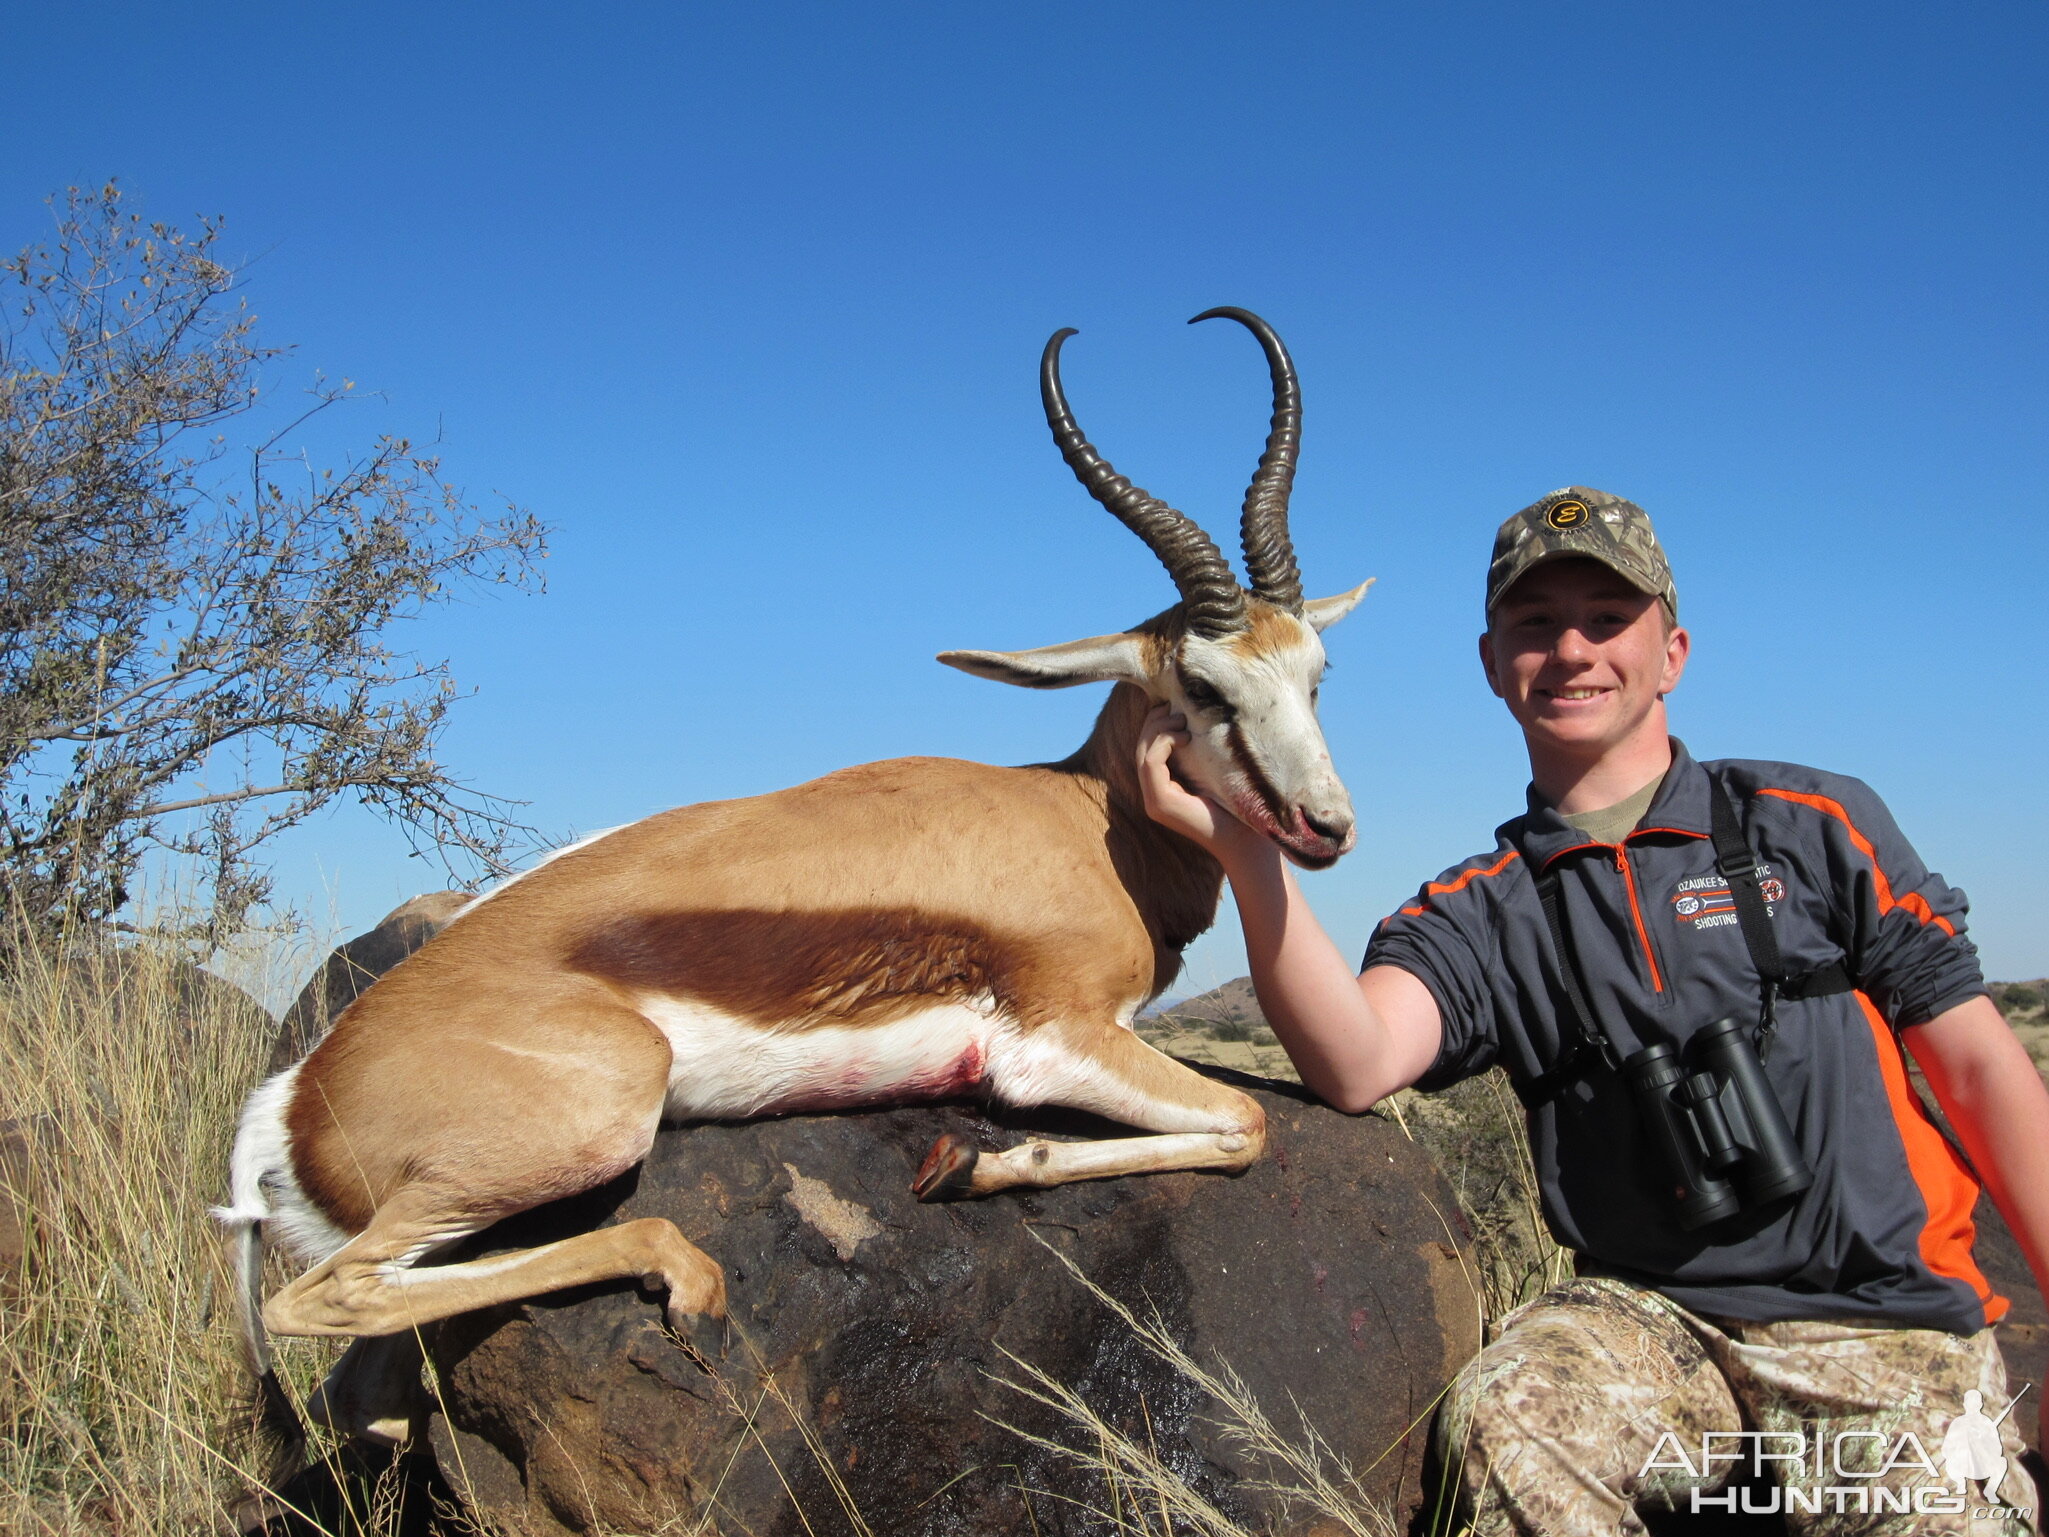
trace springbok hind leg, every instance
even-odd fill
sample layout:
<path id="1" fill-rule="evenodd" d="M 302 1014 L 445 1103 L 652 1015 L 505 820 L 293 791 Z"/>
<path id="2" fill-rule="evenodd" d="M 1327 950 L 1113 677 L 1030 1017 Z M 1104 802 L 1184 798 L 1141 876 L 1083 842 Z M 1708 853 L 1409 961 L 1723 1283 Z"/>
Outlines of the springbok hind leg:
<path id="1" fill-rule="evenodd" d="M 456 1215 L 447 1199 L 415 1186 L 398 1192 L 350 1243 L 271 1298 L 263 1313 L 273 1334 L 360 1336 L 308 1406 L 316 1418 L 345 1433 L 388 1444 L 405 1440 L 416 1428 L 421 1407 L 419 1329 L 456 1314 L 587 1283 L 633 1278 L 667 1292 L 667 1318 L 701 1355 L 718 1356 L 725 1345 L 726 1284 L 720 1267 L 667 1220 L 648 1218 L 600 1229 L 523 1251 L 455 1264 L 411 1267 L 425 1244 L 443 1244 L 489 1223 Z"/>
<path id="2" fill-rule="evenodd" d="M 433 1190 L 413 1185 L 397 1191 L 356 1238 L 275 1295 L 263 1310 L 266 1328 L 277 1334 L 380 1336 L 417 1328 L 457 1314 L 593 1282 L 632 1278 L 668 1292 L 667 1315 L 679 1328 L 700 1317 L 724 1318 L 726 1285 L 720 1267 L 663 1218 L 646 1218 L 598 1229 L 529 1249 L 455 1264 L 414 1267 L 412 1262 L 429 1246 L 439 1246 L 488 1226 Z"/>
<path id="3" fill-rule="evenodd" d="M 912 1184 L 917 1197 L 926 1201 L 979 1196 L 1018 1186 L 1051 1186 L 1087 1179 L 1187 1169 L 1240 1170 L 1259 1160 L 1265 1145 L 1265 1114 L 1256 1101 L 1161 1054 L 1120 1025 L 1049 1025 L 1032 1032 L 991 1062 L 990 1082 L 998 1097 L 1011 1104 L 1052 1104 L 1086 1111 L 1162 1134 L 1131 1138 L 1063 1143 L 1035 1139 L 1000 1153 L 982 1153 L 963 1138 L 948 1133 L 934 1144 Z"/>

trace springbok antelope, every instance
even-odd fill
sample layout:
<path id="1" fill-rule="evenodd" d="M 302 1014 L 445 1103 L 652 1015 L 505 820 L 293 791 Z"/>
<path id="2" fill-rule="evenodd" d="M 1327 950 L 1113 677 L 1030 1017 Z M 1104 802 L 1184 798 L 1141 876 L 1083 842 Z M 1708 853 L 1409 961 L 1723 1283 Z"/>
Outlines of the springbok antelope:
<path id="1" fill-rule="evenodd" d="M 666 1290 L 668 1319 L 687 1335 L 725 1312 L 722 1269 L 666 1220 L 644 1218 L 488 1260 L 418 1265 L 503 1217 L 609 1181 L 643 1159 L 663 1119 L 727 1119 L 968 1095 L 1089 1110 L 1153 1135 L 982 1150 L 951 1136 L 932 1147 L 911 1187 L 925 1201 L 1150 1171 L 1245 1168 L 1262 1153 L 1265 1118 L 1253 1099 L 1157 1053 L 1128 1027 L 1179 971 L 1181 950 L 1214 921 L 1222 874 L 1208 854 L 1147 818 L 1138 781 L 1136 749 L 1151 704 L 1165 701 L 1189 721 L 1177 771 L 1308 868 L 1328 867 L 1353 845 L 1355 820 L 1315 717 L 1324 630 L 1352 609 L 1366 589 L 1305 603 L 1285 521 L 1299 443 L 1300 397 L 1293 365 L 1274 331 L 1249 311 L 1217 308 L 1260 340 L 1275 391 L 1270 436 L 1242 508 L 1247 590 L 1196 523 L 1116 473 L 1078 429 L 1060 383 L 1061 330 L 1041 358 L 1042 402 L 1060 452 L 1086 488 L 1162 559 L 1181 601 L 1131 630 L 1023 652 L 953 651 L 938 660 L 982 677 L 1033 688 L 1116 684 L 1080 751 L 1059 762 L 1018 768 L 922 757 L 856 766 L 772 795 L 675 809 L 573 845 L 488 893 L 350 1007 L 316 1049 L 252 1093 L 232 1155 L 230 1207 L 251 1357 L 271 1387 L 264 1333 L 360 1337 L 310 1407 L 332 1424 L 387 1440 L 405 1435 L 419 1354 L 373 1348 L 446 1316 L 583 1283 L 631 1277 Z M 264 1232 L 312 1266 L 256 1312 Z"/>

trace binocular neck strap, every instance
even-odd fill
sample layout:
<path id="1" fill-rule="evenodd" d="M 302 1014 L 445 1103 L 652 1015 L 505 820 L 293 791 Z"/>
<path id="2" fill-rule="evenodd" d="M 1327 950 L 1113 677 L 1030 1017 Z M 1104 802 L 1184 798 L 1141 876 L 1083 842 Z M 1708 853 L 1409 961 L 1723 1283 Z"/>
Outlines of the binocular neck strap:
<path id="1" fill-rule="evenodd" d="M 1728 789 L 1710 772 L 1710 827 L 1718 870 L 1728 882 L 1742 935 L 1760 981 L 1761 1005 L 1755 1045 L 1760 1058 L 1767 1056 L 1777 1027 L 1775 1006 L 1781 998 L 1803 999 L 1850 991 L 1854 986 L 1842 962 L 1835 962 L 1789 980 L 1758 875 L 1759 858 L 1747 839 Z M 1569 1006 L 1568 1021 L 1576 1034 L 1554 1067 L 1518 1091 L 1527 1107 L 1541 1105 L 1584 1071 L 1590 1054 L 1612 1069 L 1621 1063 L 1616 1047 L 1598 1026 L 1584 991 L 1566 928 L 1558 874 L 1548 869 L 1534 876 Z"/>
<path id="2" fill-rule="evenodd" d="M 1599 1027 L 1582 988 L 1575 957 L 1565 927 L 1559 878 L 1555 871 L 1545 869 L 1534 878 L 1542 902 L 1553 947 L 1553 957 L 1562 979 L 1576 1038 L 1569 1042 L 1554 1067 L 1518 1091 L 1526 1106 L 1532 1109 L 1552 1098 L 1567 1083 L 1583 1074 L 1589 1053 L 1612 1070 L 1618 1068 L 1621 1060 L 1612 1042 Z"/>
<path id="3" fill-rule="evenodd" d="M 1757 1045 L 1761 1057 L 1766 1053 L 1776 1027 L 1776 1004 L 1785 976 L 1784 964 L 1757 873 L 1758 858 L 1744 834 L 1735 809 L 1724 786 L 1710 774 L 1711 835 L 1720 872 L 1729 885 L 1741 930 L 1760 980 L 1762 998 Z"/>

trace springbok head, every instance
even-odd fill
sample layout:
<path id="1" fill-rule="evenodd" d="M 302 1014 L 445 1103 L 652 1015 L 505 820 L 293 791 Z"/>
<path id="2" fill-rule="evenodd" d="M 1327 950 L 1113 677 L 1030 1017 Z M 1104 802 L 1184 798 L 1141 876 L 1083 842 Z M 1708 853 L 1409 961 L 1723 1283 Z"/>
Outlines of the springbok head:
<path id="1" fill-rule="evenodd" d="M 1353 846 L 1356 824 L 1348 795 L 1335 771 L 1315 712 L 1325 662 L 1320 633 L 1356 606 L 1370 582 L 1333 598 L 1305 601 L 1287 527 L 1287 513 L 1300 437 L 1300 392 L 1292 362 L 1271 326 L 1246 310 L 1223 306 L 1194 317 L 1235 319 L 1257 336 L 1268 361 L 1275 396 L 1270 434 L 1243 503 L 1240 534 L 1250 588 L 1242 587 L 1216 545 L 1194 521 L 1117 473 L 1079 430 L 1061 387 L 1058 357 L 1071 328 L 1055 332 L 1041 357 L 1041 391 L 1048 422 L 1064 458 L 1085 487 L 1159 556 L 1182 595 L 1180 603 L 1131 630 L 1022 652 L 949 651 L 938 660 L 982 677 L 1033 688 L 1059 688 L 1097 681 L 1128 681 L 1184 715 L 1191 740 L 1174 759 L 1181 775 L 1307 868 L 1326 868 Z"/>

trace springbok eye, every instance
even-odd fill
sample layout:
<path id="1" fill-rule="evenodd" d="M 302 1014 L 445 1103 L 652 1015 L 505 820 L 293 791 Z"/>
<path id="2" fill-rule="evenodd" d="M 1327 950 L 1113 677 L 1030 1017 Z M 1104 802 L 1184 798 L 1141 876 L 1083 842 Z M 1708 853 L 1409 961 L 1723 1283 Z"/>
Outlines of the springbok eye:
<path id="1" fill-rule="evenodd" d="M 1219 711 L 1226 708 L 1223 698 L 1215 688 L 1198 678 L 1184 677 L 1182 681 L 1185 695 L 1190 703 L 1200 710 Z"/>

